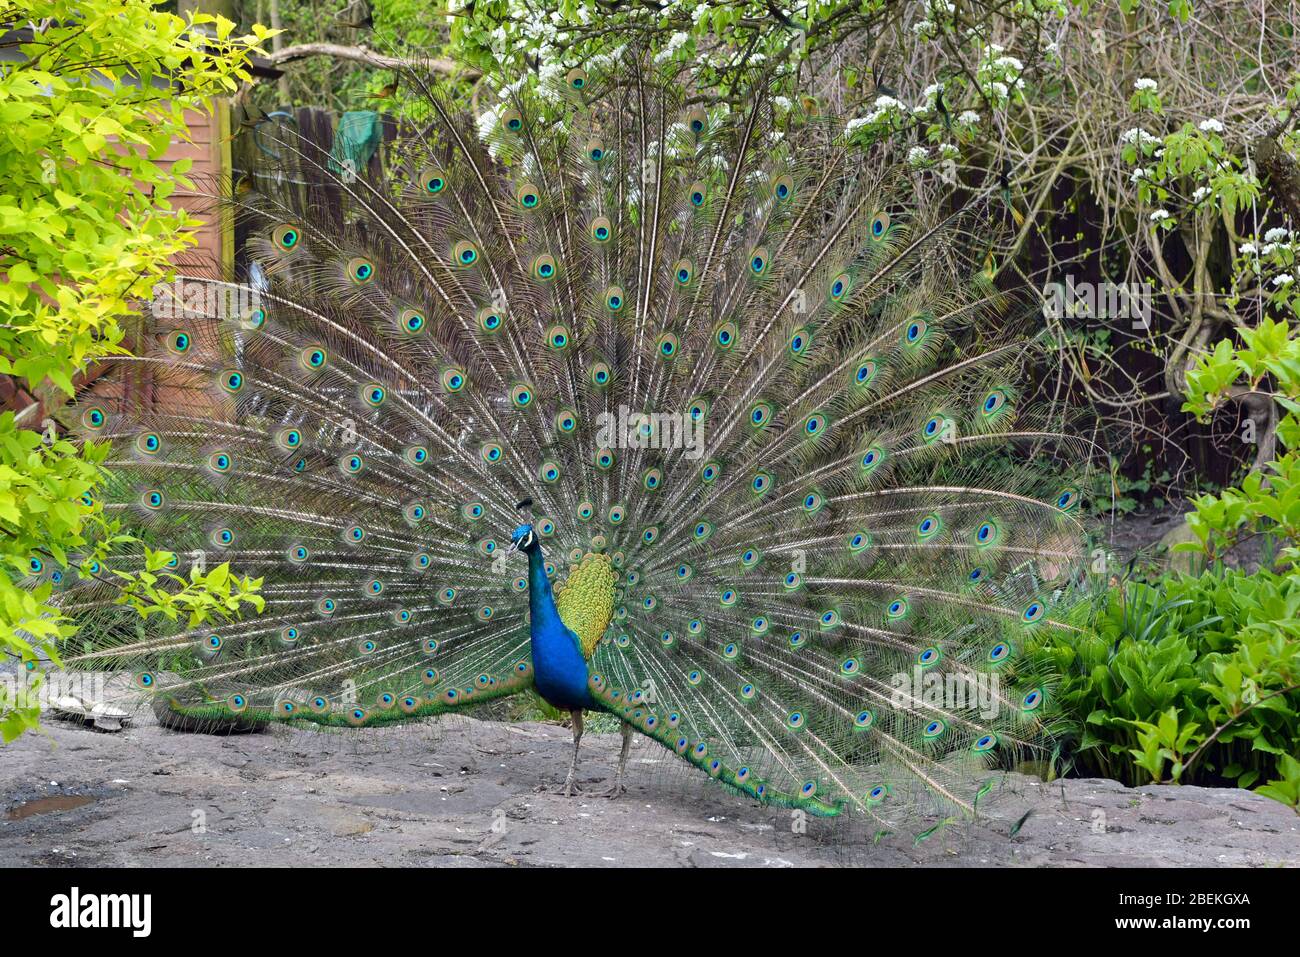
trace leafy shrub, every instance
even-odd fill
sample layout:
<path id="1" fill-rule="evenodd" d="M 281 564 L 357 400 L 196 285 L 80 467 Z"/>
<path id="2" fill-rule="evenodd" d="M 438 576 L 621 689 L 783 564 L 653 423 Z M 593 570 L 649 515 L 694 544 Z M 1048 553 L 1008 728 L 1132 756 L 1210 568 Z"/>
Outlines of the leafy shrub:
<path id="1" fill-rule="evenodd" d="M 1295 806 L 1299 800 L 1300 770 L 1294 758 L 1300 729 L 1300 578 L 1263 570 L 1251 575 L 1219 568 L 1198 576 L 1174 576 L 1155 585 L 1128 582 L 1085 611 L 1084 632 L 1051 634 L 1032 651 L 1061 674 L 1056 701 L 1078 720 L 1065 750 L 1074 773 L 1115 778 L 1131 785 L 1153 781 L 1250 787 L 1267 782 L 1260 792 Z"/>

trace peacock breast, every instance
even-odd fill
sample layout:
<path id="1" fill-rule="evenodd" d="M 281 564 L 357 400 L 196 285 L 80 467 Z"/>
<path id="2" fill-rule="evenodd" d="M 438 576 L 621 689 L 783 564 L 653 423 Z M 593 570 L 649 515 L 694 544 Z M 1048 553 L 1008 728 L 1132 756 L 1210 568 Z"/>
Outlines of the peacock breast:
<path id="1" fill-rule="evenodd" d="M 609 556 L 599 553 L 587 553 L 579 562 L 571 567 L 567 578 L 556 594 L 556 608 L 561 621 L 577 636 L 583 659 L 589 659 L 612 619 L 614 609 L 616 576 Z"/>

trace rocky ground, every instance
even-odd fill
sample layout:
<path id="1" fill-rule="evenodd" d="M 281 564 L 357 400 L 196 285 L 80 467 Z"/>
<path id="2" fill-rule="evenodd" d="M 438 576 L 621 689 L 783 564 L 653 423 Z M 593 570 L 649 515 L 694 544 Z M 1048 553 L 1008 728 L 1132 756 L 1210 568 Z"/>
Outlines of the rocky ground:
<path id="1" fill-rule="evenodd" d="M 278 865 L 523 866 L 606 865 L 770 867 L 835 865 L 1300 866 L 1300 817 L 1276 802 L 1238 790 L 1164 787 L 1129 789 L 1107 780 L 1042 781 L 1013 775 L 987 817 L 972 828 L 944 831 L 916 845 L 910 830 L 873 841 L 810 819 L 803 834 L 790 812 L 764 808 L 724 792 L 699 774 L 675 769 L 675 758 L 643 739 L 633 746 L 628 793 L 616 800 L 537 793 L 538 785 L 555 780 L 567 766 L 570 732 L 553 724 L 484 722 L 453 715 L 411 726 L 334 732 L 280 726 L 266 733 L 222 738 L 163 731 L 147 713 L 122 733 L 105 734 L 56 721 L 0 750 L 0 866 L 203 866 Z M 580 781 L 593 792 L 609 782 L 618 750 L 618 735 L 587 735 Z"/>

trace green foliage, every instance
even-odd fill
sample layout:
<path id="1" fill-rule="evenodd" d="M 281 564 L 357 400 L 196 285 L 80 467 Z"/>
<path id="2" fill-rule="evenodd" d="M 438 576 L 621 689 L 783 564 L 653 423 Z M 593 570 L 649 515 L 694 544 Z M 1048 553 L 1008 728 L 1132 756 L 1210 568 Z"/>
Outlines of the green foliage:
<path id="1" fill-rule="evenodd" d="M 186 628 L 193 628 L 208 620 L 233 618 L 239 614 L 244 603 L 251 604 L 256 612 L 262 613 L 266 600 L 256 593 L 262 582 L 261 578 L 253 579 L 231 575 L 229 563 L 222 563 L 206 573 L 197 566 L 192 566 L 188 578 L 164 570 L 177 557 L 172 553 L 144 547 L 145 567 L 137 572 L 126 572 L 114 570 L 112 574 L 122 581 L 117 602 L 129 605 L 144 619 L 157 614 L 175 622 L 183 613 L 187 618 Z M 167 585 L 175 586 L 170 592 Z"/>
<path id="2" fill-rule="evenodd" d="M 1289 766 L 1283 761 L 1300 739 L 1300 580 L 1264 570 L 1253 574 L 1220 570 L 1196 576 L 1176 576 L 1155 586 L 1133 583 L 1109 592 L 1092 611 L 1083 634 L 1051 634 L 1036 650 L 1062 677 L 1054 693 L 1060 706 L 1079 720 L 1068 751 L 1077 773 L 1114 777 L 1130 785 L 1149 781 L 1250 786 L 1281 773 L 1283 794 Z"/>
<path id="3" fill-rule="evenodd" d="M 1230 395 L 1243 391 L 1277 404 L 1284 414 L 1276 428 L 1277 442 L 1288 450 L 1267 464 L 1267 472 L 1253 469 L 1239 487 L 1195 499 L 1195 510 L 1187 520 L 1199 543 L 1182 543 L 1174 548 L 1202 552 L 1209 561 L 1217 560 L 1250 537 L 1265 534 L 1284 543 L 1277 560 L 1292 566 L 1300 555 L 1296 548 L 1300 527 L 1300 457 L 1294 449 L 1300 434 L 1300 342 L 1293 338 L 1290 324 L 1265 317 L 1255 328 L 1240 329 L 1241 346 L 1223 339 L 1188 372 L 1190 398 L 1183 407 L 1205 419 Z M 1246 427 L 1256 432 L 1253 421 Z"/>
<path id="4" fill-rule="evenodd" d="M 1259 793 L 1288 805 L 1300 813 L 1300 761 L 1289 755 L 1282 755 L 1279 760 L 1282 777 L 1276 780 L 1272 780 L 1256 789 Z"/>
<path id="5" fill-rule="evenodd" d="M 161 11 L 148 0 L 0 0 L 0 22 L 33 24 L 31 40 L 17 45 L 23 59 L 0 63 L 0 234 L 0 372 L 72 394 L 75 376 L 92 361 L 121 351 L 121 318 L 135 313 L 133 300 L 170 275 L 169 258 L 192 243 L 193 220 L 168 202 L 177 185 L 187 186 L 188 161 L 159 162 L 172 139 L 188 139 L 184 111 L 208 109 L 212 96 L 233 92 L 248 77 L 247 56 L 267 31 L 235 39 L 230 21 L 199 14 L 189 21 Z M 0 651 L 31 667 L 43 656 L 58 665 L 54 644 L 73 630 L 50 601 L 64 575 L 104 573 L 112 548 L 134 541 L 104 515 L 96 496 L 108 447 L 19 429 L 11 412 L 0 418 Z M 192 622 L 235 614 L 244 603 L 258 604 L 255 581 L 232 581 L 221 569 L 187 580 L 155 574 L 172 556 L 146 550 L 144 571 L 113 571 L 121 589 L 118 599 L 144 614 L 189 615 Z M 0 731 L 6 741 L 35 724 L 38 710 L 30 701 L 7 701 L 0 690 Z"/>
<path id="6" fill-rule="evenodd" d="M 177 184 L 188 186 L 185 159 L 167 168 L 158 161 L 174 137 L 187 138 L 184 110 L 205 108 L 212 95 L 234 92 L 247 75 L 246 55 L 257 39 L 229 37 L 233 23 L 201 14 L 192 23 L 213 25 L 215 38 L 193 31 L 190 22 L 158 10 L 146 0 L 2 0 L 0 18 L 5 23 L 33 21 L 42 26 L 18 49 L 26 59 L 0 67 L 0 177 L 7 186 L 0 203 L 0 274 L 0 305 L 7 319 L 0 329 L 0 373 L 19 376 L 34 384 L 45 379 L 70 392 L 72 373 L 89 361 L 115 351 L 122 336 L 115 320 L 134 311 L 130 301 L 167 275 L 169 258 L 191 243 L 192 220 L 168 201 Z M 172 94 L 170 81 L 179 79 L 184 89 Z"/>

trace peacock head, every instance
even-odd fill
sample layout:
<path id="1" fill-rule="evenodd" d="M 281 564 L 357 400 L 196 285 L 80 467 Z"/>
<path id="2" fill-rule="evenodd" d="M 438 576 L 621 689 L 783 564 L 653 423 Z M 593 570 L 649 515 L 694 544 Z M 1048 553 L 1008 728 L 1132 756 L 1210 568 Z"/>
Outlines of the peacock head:
<path id="1" fill-rule="evenodd" d="M 511 533 L 512 551 L 518 550 L 530 554 L 540 547 L 535 533 L 532 524 L 522 524 Z"/>

